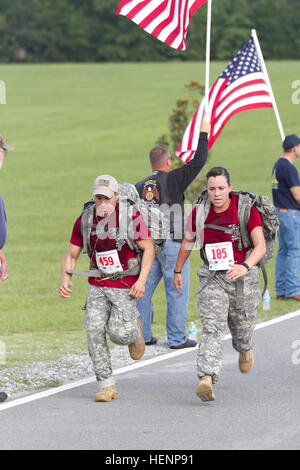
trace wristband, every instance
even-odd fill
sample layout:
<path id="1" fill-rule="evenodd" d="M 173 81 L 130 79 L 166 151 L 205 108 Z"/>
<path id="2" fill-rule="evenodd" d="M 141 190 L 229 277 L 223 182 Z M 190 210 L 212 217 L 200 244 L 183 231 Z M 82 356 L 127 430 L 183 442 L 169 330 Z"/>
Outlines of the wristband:
<path id="1" fill-rule="evenodd" d="M 243 265 L 245 267 L 249 273 L 250 269 L 250 268 L 248 264 L 244 262 L 243 262 L 239 264 Z"/>
<path id="2" fill-rule="evenodd" d="M 181 274 L 183 272 L 181 271 L 175 271 L 174 269 L 174 274 Z"/>

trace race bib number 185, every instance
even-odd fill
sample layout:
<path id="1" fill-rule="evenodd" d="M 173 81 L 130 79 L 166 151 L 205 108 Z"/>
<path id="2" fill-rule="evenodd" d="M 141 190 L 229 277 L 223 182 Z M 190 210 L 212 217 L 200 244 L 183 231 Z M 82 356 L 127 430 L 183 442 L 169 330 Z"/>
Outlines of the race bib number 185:
<path id="1" fill-rule="evenodd" d="M 233 253 L 232 242 L 224 242 L 220 243 L 206 244 L 205 249 L 206 254 L 209 264 L 209 270 L 227 270 L 230 268 L 230 264 L 234 264 L 234 258 Z"/>

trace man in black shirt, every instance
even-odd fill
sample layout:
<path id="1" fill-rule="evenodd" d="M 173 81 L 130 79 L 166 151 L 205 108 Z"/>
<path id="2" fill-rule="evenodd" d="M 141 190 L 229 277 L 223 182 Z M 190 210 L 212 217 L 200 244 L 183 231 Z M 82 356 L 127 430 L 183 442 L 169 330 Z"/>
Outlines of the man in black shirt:
<path id="1" fill-rule="evenodd" d="M 153 173 L 136 184 L 139 195 L 150 204 L 159 206 L 162 211 L 168 214 L 170 222 L 170 236 L 167 240 L 163 251 L 157 255 L 146 283 L 146 292 L 144 297 L 138 300 L 137 306 L 143 326 L 143 336 L 147 345 L 155 344 L 157 340 L 152 334 L 153 308 L 152 297 L 157 286 L 163 276 L 167 301 L 167 308 L 166 323 L 168 342 L 171 349 L 178 349 L 195 346 L 198 342 L 186 338 L 186 325 L 189 297 L 189 260 L 185 264 L 182 271 L 185 286 L 179 295 L 173 284 L 173 276 L 177 257 L 184 235 L 184 192 L 196 177 L 207 161 L 208 145 L 208 134 L 210 130 L 210 123 L 203 118 L 201 125 L 198 146 L 194 158 L 181 167 L 171 170 L 171 156 L 166 146 L 159 146 L 152 149 L 150 153 L 150 161 Z"/>

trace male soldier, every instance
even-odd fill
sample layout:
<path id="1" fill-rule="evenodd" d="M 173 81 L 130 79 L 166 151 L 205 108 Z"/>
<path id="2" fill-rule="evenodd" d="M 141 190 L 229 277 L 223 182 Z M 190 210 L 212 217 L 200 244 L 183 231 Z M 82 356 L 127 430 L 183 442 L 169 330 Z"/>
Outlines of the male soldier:
<path id="1" fill-rule="evenodd" d="M 3 200 L 0 195 L 0 283 L 8 279 L 8 272 L 6 258 L 2 250 L 3 247 L 6 241 L 7 229 L 6 219 L 5 206 Z M 3 161 L 6 154 L 8 150 L 13 150 L 13 147 L 5 143 L 3 138 L 0 134 L 0 168 L 2 167 Z M 5 401 L 8 395 L 4 392 L 0 392 L 0 402 Z"/>
<path id="2" fill-rule="evenodd" d="M 299 277 L 300 261 L 300 182 L 297 170 L 294 165 L 294 160 L 300 156 L 300 139 L 297 135 L 293 134 L 287 136 L 283 143 L 284 154 L 278 159 L 273 168 L 272 187 L 273 202 L 280 222 L 279 233 L 279 247 L 276 259 L 275 277 L 276 281 L 276 289 L 277 299 L 292 299 L 300 301 L 300 281 Z"/>
<path id="3" fill-rule="evenodd" d="M 150 161 L 152 168 L 152 174 L 137 183 L 136 187 L 141 197 L 151 204 L 159 205 L 161 210 L 167 213 L 170 218 L 170 236 L 166 241 L 164 249 L 156 257 L 146 284 L 146 292 L 144 297 L 138 300 L 138 308 L 143 327 L 143 336 L 147 345 L 155 344 L 157 340 L 152 334 L 153 309 L 152 297 L 158 284 L 163 276 L 167 302 L 167 308 L 166 323 L 168 342 L 171 349 L 178 349 L 196 346 L 197 342 L 186 338 L 186 325 L 189 297 L 189 260 L 182 266 L 182 275 L 184 279 L 184 286 L 180 294 L 175 290 L 172 280 L 177 256 L 184 236 L 184 192 L 196 177 L 206 163 L 208 150 L 208 134 L 210 130 L 210 123 L 204 118 L 201 124 L 199 142 L 194 158 L 181 167 L 171 170 L 171 156 L 167 147 L 159 146 L 152 149 L 150 153 Z"/>
<path id="4" fill-rule="evenodd" d="M 119 217 L 122 210 L 121 203 L 117 202 L 118 194 L 118 183 L 115 178 L 109 175 L 100 175 L 95 180 L 93 186 L 94 205 L 86 208 L 83 213 L 75 222 L 68 250 L 63 259 L 62 266 L 62 279 L 59 291 L 62 298 L 66 299 L 70 297 L 72 284 L 70 279 L 72 271 L 85 243 L 89 244 L 92 271 L 89 271 L 89 290 L 86 303 L 85 324 L 87 333 L 88 349 L 94 367 L 96 378 L 100 383 L 100 390 L 96 396 L 96 401 L 110 401 L 118 397 L 112 370 L 110 354 L 106 339 L 106 332 L 114 343 L 122 345 L 128 345 L 131 357 L 137 361 L 144 355 L 145 345 L 142 335 L 142 326 L 138 316 L 136 305 L 137 299 L 144 295 L 146 279 L 151 269 L 155 254 L 149 231 L 141 216 L 137 211 L 132 218 L 132 225 L 135 231 L 134 238 L 137 245 L 143 253 L 140 265 L 137 261 L 137 252 L 130 248 L 126 239 L 121 239 Z M 85 216 L 85 210 L 90 211 L 91 220 Z"/>

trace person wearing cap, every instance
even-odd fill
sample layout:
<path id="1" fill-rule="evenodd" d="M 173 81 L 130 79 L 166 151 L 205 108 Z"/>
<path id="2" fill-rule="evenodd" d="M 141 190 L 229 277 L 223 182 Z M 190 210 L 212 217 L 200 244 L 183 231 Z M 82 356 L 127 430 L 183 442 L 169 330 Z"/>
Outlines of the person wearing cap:
<path id="1" fill-rule="evenodd" d="M 68 299 L 72 291 L 71 274 L 80 274 L 74 270 L 78 258 L 87 243 L 91 264 L 88 274 L 89 289 L 85 307 L 85 317 L 84 321 L 87 334 L 88 348 L 95 372 L 96 378 L 100 385 L 100 390 L 96 396 L 96 401 L 105 402 L 116 399 L 118 395 L 112 371 L 111 358 L 106 338 L 107 332 L 112 342 L 121 345 L 128 345 L 130 356 L 137 361 L 143 356 L 145 349 L 145 344 L 142 334 L 142 326 L 138 317 L 139 313 L 136 307 L 137 299 L 144 295 L 146 279 L 151 269 L 155 254 L 148 227 L 139 213 L 135 212 L 130 221 L 126 218 L 128 225 L 132 222 L 134 229 L 134 239 L 142 253 L 142 258 L 139 266 L 137 262 L 137 253 L 129 245 L 126 239 L 122 239 L 119 218 L 121 214 L 120 205 L 118 201 L 118 181 L 110 175 L 99 175 L 93 183 L 94 204 L 86 205 L 81 215 L 74 224 L 69 246 L 62 262 L 62 276 L 59 294 L 64 299 Z"/>
<path id="2" fill-rule="evenodd" d="M 153 173 L 137 183 L 136 187 L 141 198 L 151 205 L 158 205 L 162 211 L 167 212 L 170 222 L 170 236 L 166 241 L 164 249 L 156 257 L 146 285 L 146 293 L 144 297 L 138 300 L 138 308 L 143 327 L 143 335 L 147 345 L 155 344 L 157 340 L 152 334 L 152 325 L 154 313 L 152 299 L 156 288 L 163 277 L 167 303 L 166 324 L 168 343 L 171 349 L 178 349 L 195 347 L 198 341 L 186 338 L 186 327 L 189 299 L 189 278 L 190 274 L 189 259 L 182 268 L 182 275 L 184 279 L 184 287 L 179 294 L 173 286 L 173 273 L 177 257 L 184 235 L 184 192 L 192 182 L 196 178 L 206 162 L 208 153 L 208 134 L 210 130 L 210 122 L 204 117 L 201 123 L 198 145 L 194 157 L 187 163 L 178 168 L 172 169 L 171 156 L 167 147 L 163 146 L 154 147 L 150 152 L 150 162 Z"/>
<path id="3" fill-rule="evenodd" d="M 276 299 L 292 299 L 300 301 L 300 282 L 299 278 L 300 260 L 300 182 L 298 173 L 294 163 L 295 159 L 300 157 L 300 138 L 295 134 L 287 135 L 283 142 L 283 155 L 278 159 L 273 168 L 272 177 L 272 189 L 273 201 L 280 222 L 279 235 L 279 244 L 275 268 L 275 277 Z"/>
<path id="4" fill-rule="evenodd" d="M 6 241 L 7 233 L 7 225 L 5 208 L 4 201 L 0 195 L 0 282 L 7 280 L 9 276 L 8 271 L 6 258 L 2 250 L 3 247 Z M 9 150 L 13 150 L 13 147 L 5 143 L 3 138 L 0 134 L 0 167 L 1 169 L 4 159 L 4 158 Z M 0 392 L 0 403 L 6 400 L 7 396 L 6 392 Z"/>

